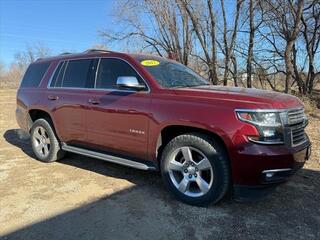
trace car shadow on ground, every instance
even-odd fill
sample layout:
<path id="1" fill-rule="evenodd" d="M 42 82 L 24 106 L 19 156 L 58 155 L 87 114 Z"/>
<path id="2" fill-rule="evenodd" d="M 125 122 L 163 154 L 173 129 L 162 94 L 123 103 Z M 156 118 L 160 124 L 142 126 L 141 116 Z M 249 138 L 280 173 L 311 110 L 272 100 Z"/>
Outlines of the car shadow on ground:
<path id="1" fill-rule="evenodd" d="M 29 156 L 33 158 L 35 157 L 32 150 L 29 139 L 29 135 L 21 130 L 22 129 L 10 129 L 5 132 L 3 136 L 6 141 L 12 145 L 16 146 Z"/>
<path id="2" fill-rule="evenodd" d="M 17 230 L 6 235 L 2 239 L 153 239 L 277 239 L 320 239 L 320 212 L 319 208 L 320 190 L 320 172 L 307 169 L 303 169 L 286 184 L 279 186 L 273 194 L 265 199 L 254 203 L 237 203 L 231 200 L 225 200 L 217 205 L 204 208 L 189 206 L 179 202 L 172 198 L 164 188 L 158 173 L 132 169 L 94 159 L 81 157 L 72 153 L 59 163 L 73 166 L 102 175 L 125 179 L 133 183 L 132 187 L 117 192 L 76 208 Z M 28 139 L 21 137 L 17 128 L 5 132 L 4 137 L 9 143 L 21 149 L 32 158 L 33 154 Z"/>
<path id="3" fill-rule="evenodd" d="M 67 153 L 66 157 L 58 161 L 58 163 L 64 164 L 79 168 L 99 174 L 121 179 L 125 179 L 135 184 L 152 184 L 156 183 L 161 184 L 160 173 L 153 171 L 145 171 L 131 168 L 107 162 L 100 160 L 71 153 Z M 24 133 L 19 129 L 12 129 L 6 131 L 3 136 L 6 141 L 11 144 L 21 149 L 23 152 L 36 161 L 40 161 L 35 158 L 30 142 L 29 136 Z"/>

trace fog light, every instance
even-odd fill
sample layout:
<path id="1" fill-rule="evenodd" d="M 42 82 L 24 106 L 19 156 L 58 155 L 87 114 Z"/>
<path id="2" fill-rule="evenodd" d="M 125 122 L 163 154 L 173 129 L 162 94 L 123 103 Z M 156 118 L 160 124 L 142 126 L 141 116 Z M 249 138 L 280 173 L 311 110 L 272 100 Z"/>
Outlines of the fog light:
<path id="1" fill-rule="evenodd" d="M 265 177 L 266 175 L 266 178 L 270 178 L 274 176 L 275 173 L 273 172 L 270 172 L 266 173 Z"/>
<path id="2" fill-rule="evenodd" d="M 275 136 L 275 132 L 272 128 L 272 130 L 270 129 L 267 129 L 263 130 L 263 133 L 264 137 L 271 137 Z"/>

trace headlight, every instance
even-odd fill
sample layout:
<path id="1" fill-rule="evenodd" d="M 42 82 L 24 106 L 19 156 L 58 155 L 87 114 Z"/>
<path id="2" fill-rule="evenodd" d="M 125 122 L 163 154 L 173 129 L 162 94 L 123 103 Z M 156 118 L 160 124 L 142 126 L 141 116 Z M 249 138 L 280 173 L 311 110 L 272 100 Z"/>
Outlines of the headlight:
<path id="1" fill-rule="evenodd" d="M 248 136 L 249 140 L 260 143 L 265 144 L 284 144 L 284 138 L 283 127 L 280 115 L 282 113 L 278 112 L 253 110 L 236 110 L 236 113 L 239 119 L 240 120 L 251 124 L 255 126 L 259 133 L 259 137 L 253 136 Z"/>

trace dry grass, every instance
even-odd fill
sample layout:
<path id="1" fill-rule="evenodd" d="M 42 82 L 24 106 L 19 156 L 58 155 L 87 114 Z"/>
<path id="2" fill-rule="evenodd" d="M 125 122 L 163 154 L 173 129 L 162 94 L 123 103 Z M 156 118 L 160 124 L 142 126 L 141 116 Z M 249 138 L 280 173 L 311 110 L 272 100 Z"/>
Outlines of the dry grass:
<path id="1" fill-rule="evenodd" d="M 0 71 L 0 89 L 17 89 L 20 83 L 20 80 L 22 76 L 22 72 L 18 67 L 14 66 L 7 71 L 8 72 L 2 73 Z"/>
<path id="2" fill-rule="evenodd" d="M 312 145 L 312 158 L 308 163 L 307 161 L 307 166 L 313 167 L 316 168 L 320 168 L 320 116 L 319 101 L 320 97 L 314 95 L 313 98 L 305 97 L 300 97 L 304 104 L 306 113 L 308 115 L 309 123 L 306 130 L 311 141 Z"/>

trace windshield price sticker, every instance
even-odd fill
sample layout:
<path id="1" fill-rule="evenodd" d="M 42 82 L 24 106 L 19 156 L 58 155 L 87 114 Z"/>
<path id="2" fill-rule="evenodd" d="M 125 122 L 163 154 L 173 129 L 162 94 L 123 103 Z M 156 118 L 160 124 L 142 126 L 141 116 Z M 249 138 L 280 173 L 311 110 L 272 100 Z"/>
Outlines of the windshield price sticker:
<path id="1" fill-rule="evenodd" d="M 141 64 L 144 66 L 156 66 L 160 64 L 160 62 L 155 60 L 145 60 L 141 61 Z"/>

